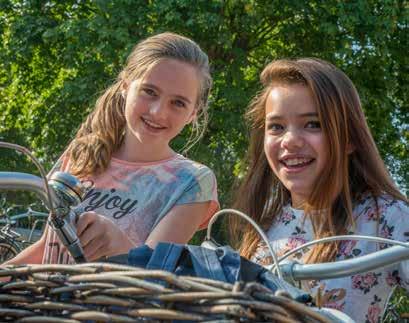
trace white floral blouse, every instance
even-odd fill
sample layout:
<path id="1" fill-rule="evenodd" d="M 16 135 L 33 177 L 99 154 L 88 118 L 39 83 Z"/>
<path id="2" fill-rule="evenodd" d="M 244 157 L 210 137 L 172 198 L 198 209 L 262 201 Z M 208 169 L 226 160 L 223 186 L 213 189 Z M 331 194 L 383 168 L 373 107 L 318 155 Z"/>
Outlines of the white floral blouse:
<path id="1" fill-rule="evenodd" d="M 342 278 L 303 282 L 302 287 L 315 296 L 320 288 L 322 297 L 323 306 L 340 310 L 348 315 L 357 322 L 380 322 L 389 298 L 394 288 L 398 285 L 408 289 L 409 283 L 409 260 L 401 263 L 378 269 L 373 271 Z M 375 200 L 369 195 L 365 195 L 363 199 L 354 205 L 355 230 L 350 230 L 349 234 L 376 236 L 403 241 L 409 241 L 409 205 L 405 202 L 396 200 L 386 195 L 378 197 L 379 218 L 376 213 Z M 303 210 L 294 209 L 287 205 L 268 231 L 267 235 L 272 244 L 274 250 L 279 256 L 313 239 L 313 232 L 310 220 L 304 216 Z M 337 260 L 352 258 L 364 255 L 388 247 L 388 245 L 365 241 L 344 241 L 341 245 L 341 250 L 337 256 Z M 260 264 L 267 265 L 271 263 L 272 259 L 265 244 L 260 244 L 251 260 Z M 302 264 L 303 253 L 293 255 Z"/>

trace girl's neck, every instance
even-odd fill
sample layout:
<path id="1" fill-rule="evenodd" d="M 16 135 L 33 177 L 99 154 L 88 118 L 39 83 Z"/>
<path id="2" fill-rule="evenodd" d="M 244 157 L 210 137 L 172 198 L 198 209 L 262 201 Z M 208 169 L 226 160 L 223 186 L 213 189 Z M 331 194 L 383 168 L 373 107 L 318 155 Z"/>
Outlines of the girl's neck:
<path id="1" fill-rule="evenodd" d="M 295 209 L 300 210 L 304 210 L 305 206 L 305 202 L 297 203 L 292 202 L 291 205 L 292 208 Z"/>
<path id="2" fill-rule="evenodd" d="M 113 155 L 115 158 L 129 162 L 140 163 L 154 162 L 169 159 L 177 154 L 168 146 L 163 149 L 155 149 L 155 147 L 146 147 L 146 145 L 132 145 L 128 144 L 128 145 L 124 142 L 121 146 Z"/>
<path id="3" fill-rule="evenodd" d="M 292 193 L 291 194 L 291 207 L 295 209 L 304 210 L 305 206 L 306 206 L 307 198 L 304 196 Z"/>

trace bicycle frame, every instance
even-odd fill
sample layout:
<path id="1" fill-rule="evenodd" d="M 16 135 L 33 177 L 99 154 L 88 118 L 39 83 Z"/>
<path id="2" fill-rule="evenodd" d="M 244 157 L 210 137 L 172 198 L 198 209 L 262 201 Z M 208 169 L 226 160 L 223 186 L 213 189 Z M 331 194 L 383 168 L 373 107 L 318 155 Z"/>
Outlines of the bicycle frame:
<path id="1" fill-rule="evenodd" d="M 20 243 L 25 247 L 31 244 L 35 241 L 34 237 L 37 227 L 39 232 L 41 230 L 41 226 L 46 223 L 49 215 L 48 213 L 33 211 L 30 206 L 26 212 L 13 215 L 10 216 L 7 211 L 3 216 L 7 219 L 0 219 L 0 224 L 4 225 L 1 229 L 1 233 L 11 239 L 16 240 Z M 18 224 L 19 220 L 25 220 L 26 218 L 29 222 L 29 225 L 25 228 L 19 226 Z"/>

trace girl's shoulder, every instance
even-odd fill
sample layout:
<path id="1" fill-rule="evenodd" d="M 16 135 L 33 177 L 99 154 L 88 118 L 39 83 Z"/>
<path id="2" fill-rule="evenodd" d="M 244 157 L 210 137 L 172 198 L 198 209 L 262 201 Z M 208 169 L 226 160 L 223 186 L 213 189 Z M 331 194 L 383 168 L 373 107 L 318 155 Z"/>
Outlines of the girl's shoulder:
<path id="1" fill-rule="evenodd" d="M 179 154 L 178 153 L 175 157 L 157 166 L 161 167 L 165 167 L 169 169 L 173 169 L 178 172 L 188 173 L 197 177 L 198 176 L 208 175 L 209 176 L 215 176 L 213 172 L 210 167 Z"/>
<path id="2" fill-rule="evenodd" d="M 147 173 L 152 174 L 156 174 L 161 177 L 165 175 L 186 180 L 191 179 L 215 181 L 215 176 L 212 170 L 207 166 L 179 154 L 176 154 L 168 159 L 153 162 L 143 163 L 132 163 L 126 162 L 113 158 L 109 169 L 113 170 L 120 169 L 122 173 L 125 169 L 129 172 L 136 174 L 143 174 Z"/>
<path id="3" fill-rule="evenodd" d="M 130 167 L 138 168 L 145 167 L 151 167 L 174 166 L 179 166 L 179 167 L 183 166 L 201 168 L 206 168 L 208 167 L 184 156 L 180 154 L 176 154 L 172 156 L 165 159 L 149 162 L 130 162 L 119 159 L 112 156 L 111 163 L 116 164 L 121 164 Z"/>
<path id="4" fill-rule="evenodd" d="M 177 154 L 173 160 L 173 162 L 178 163 L 179 163 L 182 165 L 186 165 L 199 169 L 210 169 L 209 167 L 203 164 L 191 159 L 184 156 L 180 154 Z"/>
<path id="5" fill-rule="evenodd" d="M 394 197 L 386 193 L 381 195 L 375 196 L 368 192 L 363 194 L 355 201 L 353 211 L 355 218 L 364 218 L 367 220 L 377 220 L 381 217 L 388 217 L 392 216 L 396 217 L 405 216 L 409 216 L 409 204 L 405 201 Z"/>

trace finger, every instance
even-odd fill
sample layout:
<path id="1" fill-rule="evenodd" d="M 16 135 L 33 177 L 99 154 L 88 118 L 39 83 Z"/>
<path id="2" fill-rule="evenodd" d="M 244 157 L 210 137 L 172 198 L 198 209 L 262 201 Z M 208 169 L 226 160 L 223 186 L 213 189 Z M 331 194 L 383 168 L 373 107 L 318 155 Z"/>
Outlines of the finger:
<path id="1" fill-rule="evenodd" d="M 101 251 L 101 249 L 99 249 L 92 254 L 88 257 L 87 256 L 87 261 L 90 262 L 94 262 L 102 258 L 107 257 L 104 252 Z"/>
<path id="2" fill-rule="evenodd" d="M 77 213 L 75 213 L 74 220 L 74 225 L 77 226 L 79 219 L 81 214 Z"/>
<path id="3" fill-rule="evenodd" d="M 88 212 L 81 214 L 78 219 L 76 227 L 78 237 L 79 236 L 83 235 L 82 234 L 87 228 L 89 226 L 94 222 L 96 217 L 96 213 L 94 212 Z"/>
<path id="4" fill-rule="evenodd" d="M 95 239 L 90 242 L 84 249 L 83 247 L 85 257 L 86 257 L 88 261 L 92 261 L 96 259 L 95 257 L 99 256 L 102 257 L 104 252 L 106 248 L 105 247 L 104 241 L 101 239 Z"/>
<path id="5" fill-rule="evenodd" d="M 84 250 L 84 253 L 88 261 L 94 261 L 102 257 L 107 255 L 107 248 L 105 245 L 104 241 L 100 239 L 95 239 L 90 242 Z"/>
<path id="6" fill-rule="evenodd" d="M 94 222 L 90 223 L 81 234 L 78 234 L 79 239 L 83 248 L 85 248 L 94 240 L 101 240 L 101 237 L 103 237 L 103 230 Z"/>

